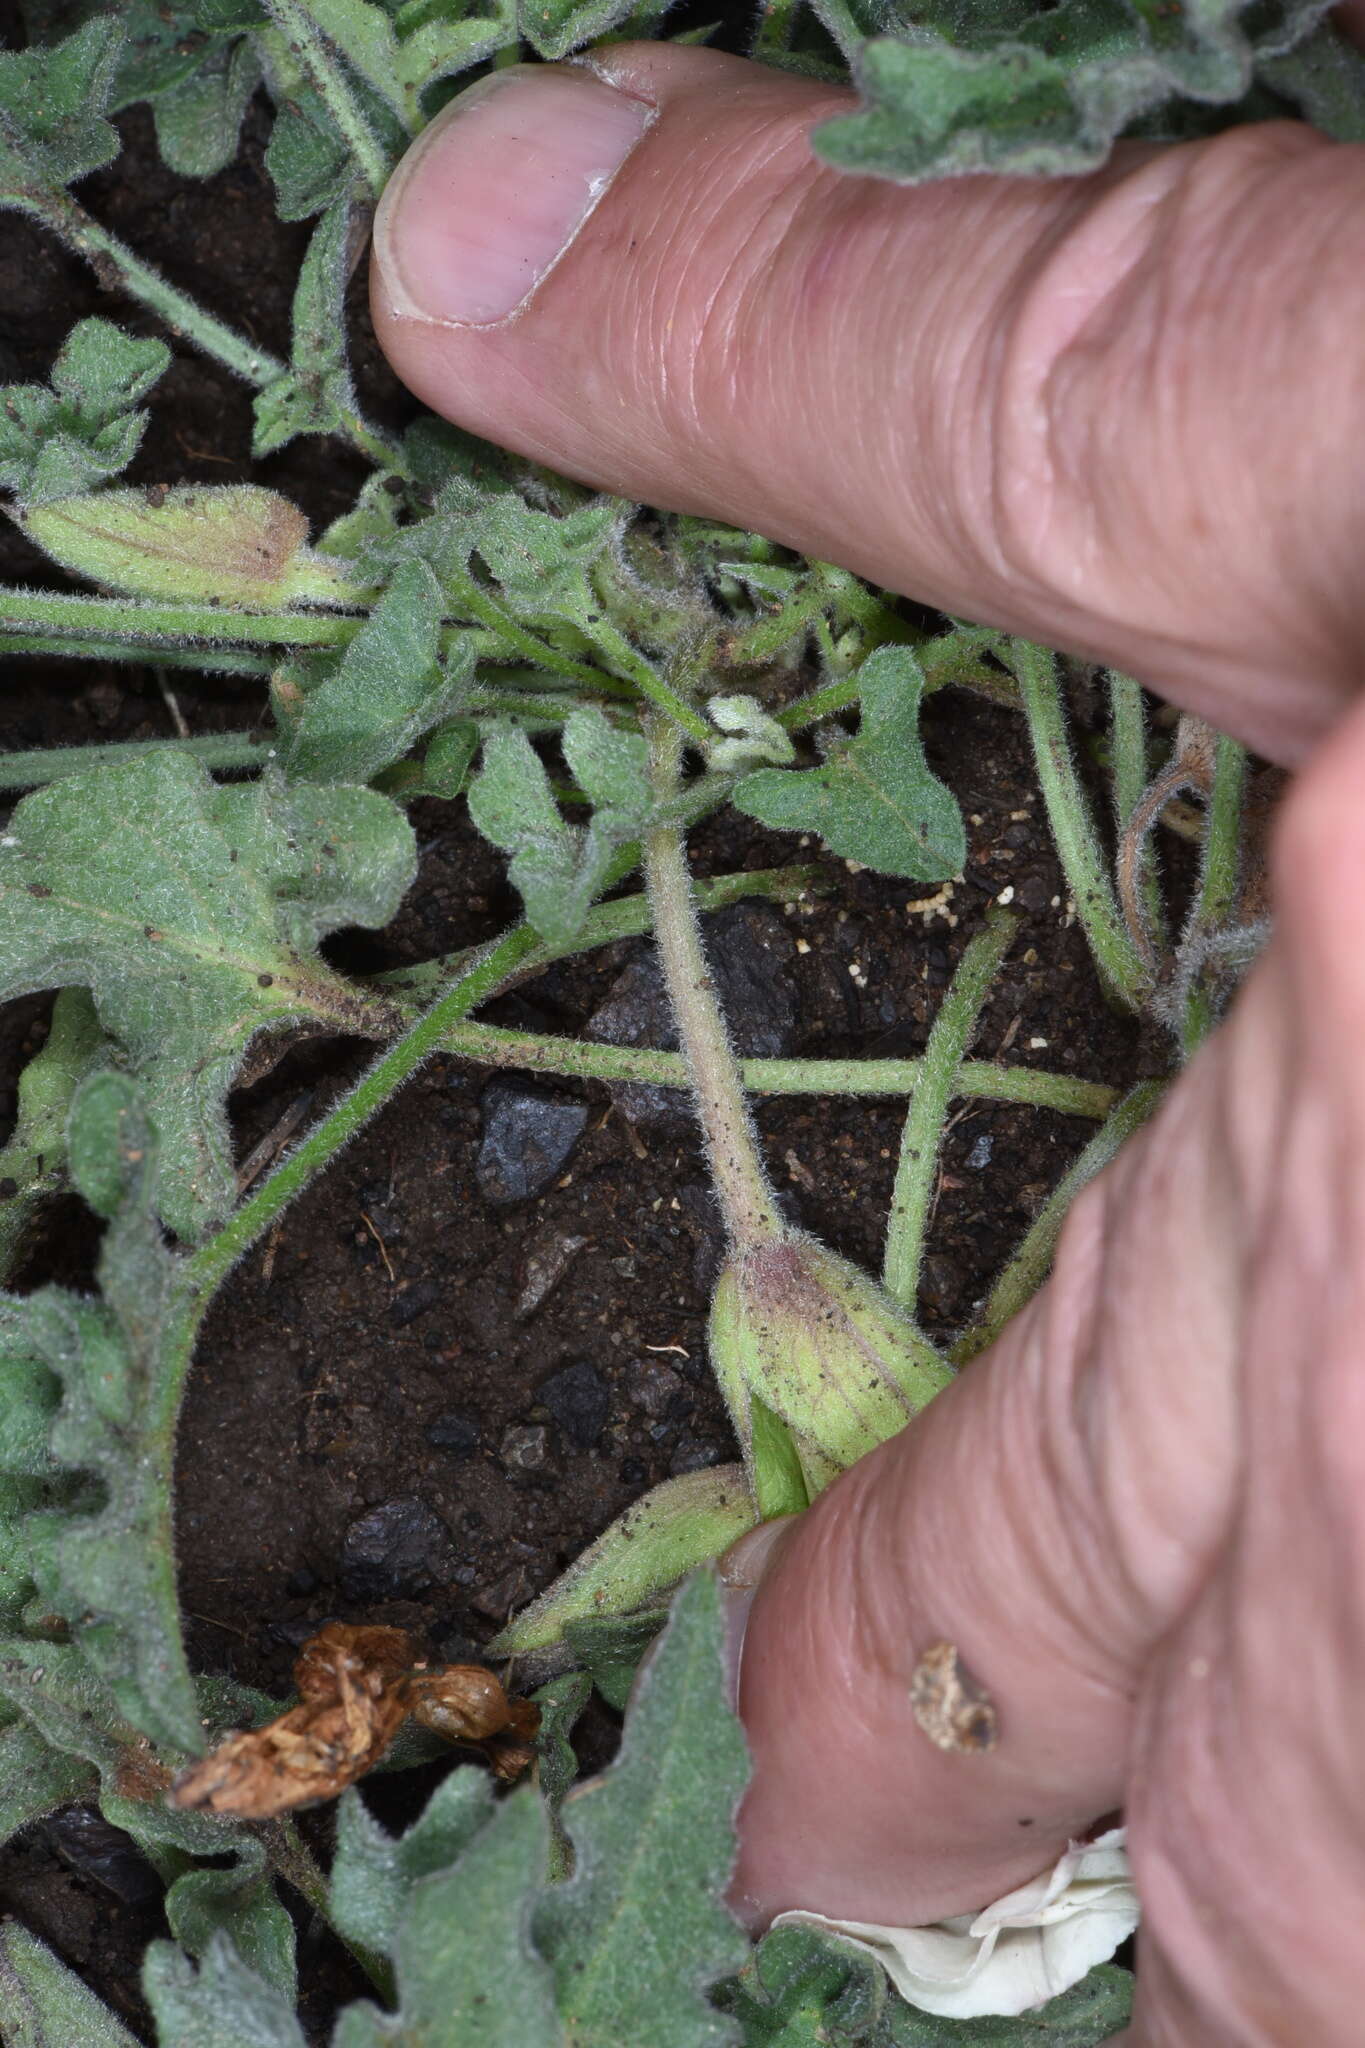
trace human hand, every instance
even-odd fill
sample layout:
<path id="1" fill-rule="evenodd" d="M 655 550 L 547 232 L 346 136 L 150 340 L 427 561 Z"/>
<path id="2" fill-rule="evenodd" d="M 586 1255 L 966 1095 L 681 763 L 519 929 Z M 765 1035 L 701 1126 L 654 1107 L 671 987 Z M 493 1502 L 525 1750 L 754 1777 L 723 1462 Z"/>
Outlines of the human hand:
<path id="1" fill-rule="evenodd" d="M 836 1917 L 914 1925 L 978 1906 L 1040 1869 L 1100 1814 L 1124 1803 L 1146 1923 L 1134 2046 L 1355 2042 L 1365 1985 L 1365 1793 L 1355 1736 L 1365 1665 L 1365 965 L 1355 891 L 1365 849 L 1365 713 L 1353 709 L 1365 629 L 1360 431 L 1365 424 L 1365 154 L 1274 123 L 1175 149 L 1125 148 L 1099 177 L 1066 183 L 964 179 L 912 191 L 829 173 L 810 156 L 806 133 L 842 96 L 714 53 L 649 44 L 596 52 L 592 68 L 506 73 L 424 137 L 391 187 L 377 230 L 374 306 L 381 339 L 402 376 L 439 413 L 573 475 L 659 506 L 718 514 L 925 600 L 1117 664 L 1281 762 L 1303 767 L 1281 818 L 1273 865 L 1279 927 L 1228 1019 L 1147 1128 L 1072 1209 L 1048 1287 L 913 1427 L 859 1465 L 780 1535 L 749 1614 L 740 1699 L 756 1770 L 742 1815 L 739 1887 L 754 1919 L 797 1903 Z M 977 1758 L 936 1751 L 911 1719 L 908 1681 L 924 1648 L 948 1638 L 997 1704 L 1000 1744 Z"/>

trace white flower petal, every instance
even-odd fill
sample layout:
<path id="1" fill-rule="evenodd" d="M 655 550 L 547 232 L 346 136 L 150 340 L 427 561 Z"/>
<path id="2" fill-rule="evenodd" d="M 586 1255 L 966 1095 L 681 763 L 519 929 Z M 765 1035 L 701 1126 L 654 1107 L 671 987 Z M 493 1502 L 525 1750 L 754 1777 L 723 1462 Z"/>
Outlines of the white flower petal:
<path id="1" fill-rule="evenodd" d="M 975 1915 L 962 1915 L 925 1928 L 905 1929 L 834 1920 L 808 1912 L 786 1912 L 773 1923 L 803 1925 L 849 1941 L 876 1956 L 906 2001 L 936 2015 L 961 2018 L 1020 2014 L 1054 1998 L 1084 1977 L 1094 1965 L 1108 1959 L 1138 1925 L 1139 1907 L 1126 1853 L 1124 1829 L 1116 1829 L 1088 1844 L 1072 1844 L 1056 1865 Z"/>

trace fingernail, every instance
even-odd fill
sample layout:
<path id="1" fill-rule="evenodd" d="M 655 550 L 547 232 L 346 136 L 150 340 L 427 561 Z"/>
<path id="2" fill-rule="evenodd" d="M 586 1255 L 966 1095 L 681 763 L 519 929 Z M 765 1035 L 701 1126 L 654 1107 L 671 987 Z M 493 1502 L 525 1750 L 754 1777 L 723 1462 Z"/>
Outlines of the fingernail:
<path id="1" fill-rule="evenodd" d="M 492 74 L 451 102 L 415 143 L 385 191 L 375 226 L 375 256 L 394 313 L 443 324 L 488 325 L 502 321 L 524 304 L 569 245 L 652 120 L 654 110 L 577 67 L 517 66 Z"/>
<path id="2" fill-rule="evenodd" d="M 739 1539 L 719 1560 L 717 1571 L 721 1592 L 721 1609 L 724 1635 L 723 1657 L 732 1705 L 738 1703 L 741 1660 L 750 1611 L 760 1584 L 780 1544 L 785 1540 L 797 1518 L 790 1515 L 765 1522 Z"/>

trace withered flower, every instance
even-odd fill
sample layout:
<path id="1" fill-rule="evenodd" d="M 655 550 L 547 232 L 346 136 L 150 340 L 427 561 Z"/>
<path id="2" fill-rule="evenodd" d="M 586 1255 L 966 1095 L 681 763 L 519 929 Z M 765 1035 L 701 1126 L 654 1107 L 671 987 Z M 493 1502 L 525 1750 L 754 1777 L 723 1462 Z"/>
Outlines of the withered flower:
<path id="1" fill-rule="evenodd" d="M 258 1820 L 334 1797 L 379 1762 L 409 1714 L 448 1739 L 481 1746 L 499 1777 L 513 1778 L 528 1766 L 532 1754 L 525 1744 L 538 1725 L 538 1710 L 529 1702 L 511 1699 L 493 1674 L 477 1666 L 450 1666 L 429 1670 L 418 1660 L 412 1637 L 400 1629 L 331 1623 L 303 1645 L 293 1671 L 301 1703 L 262 1728 L 229 1735 L 209 1756 L 180 1774 L 170 1792 L 172 1804 Z"/>

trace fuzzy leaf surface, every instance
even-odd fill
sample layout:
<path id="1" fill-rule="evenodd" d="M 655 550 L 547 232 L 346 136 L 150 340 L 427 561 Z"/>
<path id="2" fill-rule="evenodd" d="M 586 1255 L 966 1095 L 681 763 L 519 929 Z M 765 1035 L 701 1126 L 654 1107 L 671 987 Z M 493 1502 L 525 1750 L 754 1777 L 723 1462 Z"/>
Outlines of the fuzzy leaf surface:
<path id="1" fill-rule="evenodd" d="M 51 1473 L 92 1475 L 99 1483 L 99 1495 L 34 1505 L 19 1531 L 42 1614 L 66 1621 L 73 1646 L 107 1686 L 120 1714 L 158 1741 L 192 1753 L 202 1741 L 198 1709 L 181 1642 L 170 1543 L 170 1476 L 159 1424 L 165 1324 L 172 1304 L 173 1264 L 151 1206 L 157 1164 L 155 1136 L 128 1076 L 104 1071 L 83 1082 L 72 1109 L 70 1146 L 73 1175 L 92 1206 L 111 1217 L 97 1267 L 104 1299 L 95 1301 L 52 1286 L 22 1298 L 0 1297 L 0 1354 L 11 1391 L 26 1366 L 30 1372 L 29 1411 L 36 1421 L 46 1397 L 38 1371 L 62 1388 L 48 1428 Z"/>
<path id="2" fill-rule="evenodd" d="M 495 1810 L 492 1783 L 487 1773 L 472 1765 L 453 1770 L 432 1795 L 422 1813 L 399 1838 L 388 1835 L 353 1787 L 344 1793 L 338 1807 L 336 1845 L 331 1875 L 331 1902 L 334 1925 L 343 1937 L 382 1955 L 394 1953 L 412 1889 L 419 1880 L 451 1868 Z"/>
<path id="3" fill-rule="evenodd" d="M 298 663 L 287 673 L 305 683 L 301 701 L 290 700 L 276 687 L 276 718 L 288 740 L 283 759 L 290 777 L 314 782 L 365 781 L 401 758 L 425 734 L 456 710 L 475 668 L 472 644 L 458 645 L 442 659 L 440 643 L 441 594 L 428 565 L 414 560 L 400 563 L 387 590 L 340 657 Z M 461 782 L 472 746 L 462 755 Z"/>
<path id="4" fill-rule="evenodd" d="M 237 156 L 242 119 L 263 74 L 255 49 L 249 38 L 242 37 L 213 44 L 196 67 L 155 99 L 154 118 L 159 150 L 168 167 L 182 177 L 207 178 L 224 169 Z"/>
<path id="5" fill-rule="evenodd" d="M 538 1785 L 549 1814 L 551 1831 L 549 1874 L 553 1882 L 563 1881 L 572 1871 L 572 1846 L 559 1818 L 559 1809 L 578 1775 L 578 1760 L 571 1741 L 572 1731 L 591 1696 L 593 1682 L 586 1671 L 569 1671 L 540 1688 L 533 1696 L 541 1717 L 535 1743 L 538 1760 Z"/>
<path id="6" fill-rule="evenodd" d="M 450 1869 L 420 1879 L 406 1895 L 395 1951 L 399 2011 L 390 2021 L 365 2006 L 344 2014 L 334 2048 L 378 2048 L 382 2042 L 405 2048 L 456 2048 L 456 2044 L 478 2041 L 480 2048 L 568 2048 L 571 2041 L 556 2012 L 554 1986 L 549 1968 L 533 1947 L 528 1931 L 529 1905 L 546 1872 L 549 1835 L 547 1811 L 529 1787 L 507 1798 Z"/>
<path id="7" fill-rule="evenodd" d="M 818 153 L 841 168 L 912 182 L 979 171 L 1025 175 L 1067 175 L 1093 170 L 1103 163 L 1115 139 L 1137 118 L 1174 99 L 1229 106 L 1247 95 L 1258 54 L 1279 55 L 1309 34 L 1326 10 L 1317 0 L 1282 0 L 1257 15 L 1250 34 L 1241 0 L 1182 0 L 1169 8 L 1144 0 L 1063 0 L 1053 9 L 1023 14 L 1008 3 L 965 18 L 948 5 L 934 5 L 892 34 L 872 33 L 868 41 L 840 37 L 865 99 L 862 109 L 821 124 L 811 137 Z M 887 28 L 886 20 L 864 24 L 871 30 Z"/>
<path id="8" fill-rule="evenodd" d="M 82 1981 L 43 1942 L 12 1919 L 0 1923 L 0 2038 L 11 2048 L 139 2048 L 135 2038 Z"/>
<path id="9" fill-rule="evenodd" d="M 870 655 L 857 673 L 862 689 L 860 731 L 822 766 L 808 770 L 763 769 L 743 778 L 734 789 L 735 807 L 773 828 L 816 833 L 834 853 L 885 873 L 920 880 L 942 880 L 960 873 L 966 856 L 965 830 L 957 801 L 927 765 L 917 724 L 926 678 L 912 650 L 888 645 Z"/>
<path id="10" fill-rule="evenodd" d="M 235 1188 L 223 1102 L 245 1049 L 257 1031 L 311 1016 L 344 1030 L 365 1028 L 364 1003 L 317 955 L 319 940 L 344 925 L 383 926 L 394 914 L 415 870 L 412 832 L 396 807 L 372 791 L 287 787 L 273 774 L 254 784 L 221 787 L 189 756 L 171 752 L 76 774 L 27 797 L 14 810 L 0 852 L 0 1000 L 49 987 L 89 987 L 103 1028 L 122 1048 L 143 1084 L 162 1147 L 157 1196 L 162 1215 L 181 1236 L 196 1237 L 231 1205 Z"/>
<path id="11" fill-rule="evenodd" d="M 0 1844 L 9 1840 L 18 1830 L 62 1806 L 91 1796 L 97 1784 L 96 1772 L 87 1761 L 53 1750 L 34 1727 L 19 1719 L 0 1730 Z M 0 2024 L 4 2015 L 0 2004 Z"/>
<path id="12" fill-rule="evenodd" d="M 313 233 L 300 271 L 293 302 L 291 360 L 284 375 L 258 393 L 254 403 L 253 455 L 260 459 L 300 435 L 338 431 L 355 405 L 346 353 L 345 297 L 352 210 L 348 192 L 333 199 Z"/>
<path id="13" fill-rule="evenodd" d="M 0 1286 L 10 1276 L 30 1225 L 46 1197 L 65 1185 L 67 1117 L 77 1085 L 106 1054 L 106 1044 L 87 992 L 72 987 L 58 994 L 46 1042 L 19 1074 L 18 1113 L 10 1140 L 0 1150 Z M 8 1445 L 0 1447 L 0 1464 L 9 1464 Z M 10 1410 L 0 1399 L 9 1437 Z"/>
<path id="14" fill-rule="evenodd" d="M 156 2021 L 158 2048 L 308 2048 L 291 2001 L 241 1959 L 225 1935 L 215 1935 L 199 1968 L 170 1943 L 157 1942 L 149 1949 L 143 1971 L 144 1991 Z"/>
<path id="15" fill-rule="evenodd" d="M 170 362 L 170 352 L 160 341 L 135 339 L 108 321 L 91 317 L 73 327 L 54 365 L 50 385 L 18 384 L 0 387 L 0 485 L 31 507 L 76 494 L 121 472 L 137 452 L 146 424 L 146 413 L 135 409 Z"/>
<path id="16" fill-rule="evenodd" d="M 629 19 L 633 35 L 650 36 L 666 12 L 666 4 L 652 0 L 644 8 L 630 0 L 517 0 L 520 31 L 543 59 L 557 60 L 588 43 L 608 34 Z"/>
<path id="17" fill-rule="evenodd" d="M 468 793 L 469 814 L 483 836 L 512 856 L 508 876 L 522 897 L 528 919 L 550 944 L 565 944 L 577 933 L 592 903 L 605 884 L 616 847 L 636 837 L 650 806 L 641 738 L 615 731 L 596 707 L 579 706 L 566 722 L 563 743 L 566 756 L 589 794 L 600 801 L 587 828 L 567 823 L 560 813 L 544 766 L 521 728 L 498 723 L 485 735 L 482 765 Z"/>
<path id="18" fill-rule="evenodd" d="M 618 1711 L 626 1709 L 641 1662 L 667 1620 L 668 1608 L 660 1607 L 622 1616 L 592 1615 L 565 1621 L 562 1626 L 563 1639 L 574 1658 L 590 1675 L 593 1685 L 609 1706 Z"/>
<path id="19" fill-rule="evenodd" d="M 0 205 L 29 205 L 44 192 L 59 188 L 110 162 L 120 151 L 118 132 L 105 117 L 110 105 L 123 37 L 118 16 L 109 13 L 89 20 L 62 41 L 18 51 L 0 50 Z"/>
<path id="20" fill-rule="evenodd" d="M 718 1584 L 702 1573 L 679 1593 L 663 1640 L 639 1678 L 618 1759 L 601 1777 L 566 1799 L 561 1818 L 574 1848 L 574 1876 L 541 1897 L 533 1920 L 536 1945 L 551 1962 L 567 2041 L 574 2048 L 617 2048 L 622 2041 L 651 2042 L 651 2048 L 729 2048 L 741 2038 L 735 2024 L 709 2004 L 706 1994 L 714 1980 L 744 1964 L 749 1943 L 719 1901 L 733 1861 L 733 1814 L 748 1773 L 742 1734 L 724 1696 Z"/>

